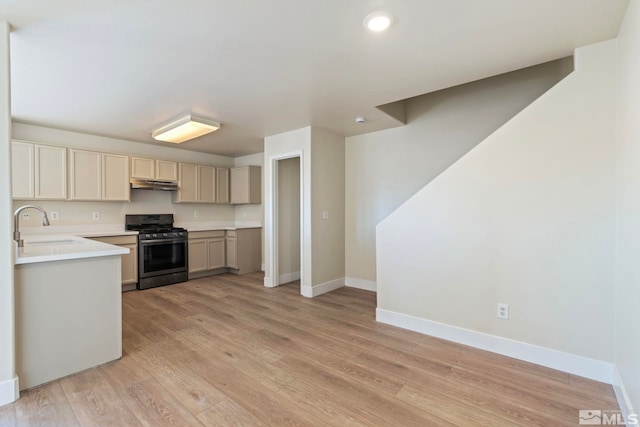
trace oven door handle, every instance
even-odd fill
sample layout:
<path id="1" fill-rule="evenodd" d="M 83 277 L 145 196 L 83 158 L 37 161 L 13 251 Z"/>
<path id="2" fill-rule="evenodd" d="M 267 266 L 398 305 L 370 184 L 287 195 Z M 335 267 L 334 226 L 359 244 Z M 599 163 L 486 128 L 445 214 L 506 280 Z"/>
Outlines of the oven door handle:
<path id="1" fill-rule="evenodd" d="M 140 240 L 139 243 L 149 244 L 150 243 L 178 243 L 187 242 L 187 240 L 185 239 L 175 240 L 177 239 L 156 239 L 154 240 Z"/>

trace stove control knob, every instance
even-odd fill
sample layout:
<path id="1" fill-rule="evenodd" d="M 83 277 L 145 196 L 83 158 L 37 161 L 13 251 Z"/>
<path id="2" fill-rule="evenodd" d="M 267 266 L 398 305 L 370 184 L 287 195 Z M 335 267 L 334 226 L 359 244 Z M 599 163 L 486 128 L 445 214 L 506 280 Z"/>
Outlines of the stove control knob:
<path id="1" fill-rule="evenodd" d="M 157 234 L 153 234 L 152 236 L 153 238 L 157 238 L 158 237 Z"/>
<path id="2" fill-rule="evenodd" d="M 146 238 L 151 238 L 151 235 L 150 234 L 146 234 L 145 237 Z"/>
<path id="3" fill-rule="evenodd" d="M 163 233 L 163 237 L 167 237 L 169 235 L 167 233 Z"/>
<path id="4" fill-rule="evenodd" d="M 177 233 L 180 235 L 178 236 L 182 236 L 185 234 L 182 232 Z"/>

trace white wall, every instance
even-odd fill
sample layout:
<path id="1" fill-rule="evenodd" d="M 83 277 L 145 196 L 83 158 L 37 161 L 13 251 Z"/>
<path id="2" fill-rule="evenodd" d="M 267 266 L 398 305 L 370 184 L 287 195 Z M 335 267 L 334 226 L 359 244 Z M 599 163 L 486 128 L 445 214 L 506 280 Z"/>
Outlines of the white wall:
<path id="1" fill-rule="evenodd" d="M 345 267 L 345 172 L 345 138 L 319 128 L 312 128 L 311 143 L 312 157 L 311 161 L 312 219 L 313 286 L 340 286 L 344 285 Z M 328 218 L 323 218 L 323 212 L 328 212 Z"/>
<path id="2" fill-rule="evenodd" d="M 628 410 L 640 410 L 640 335 L 638 331 L 638 311 L 640 304 L 640 121 L 640 1 L 630 1 L 627 13 L 619 34 L 618 43 L 618 92 L 617 172 L 617 220 L 616 247 L 617 257 L 615 281 L 615 361 L 621 380 L 627 392 L 627 399 Z"/>
<path id="3" fill-rule="evenodd" d="M 279 268 L 280 284 L 285 283 L 299 279 L 300 271 L 300 159 L 296 157 L 278 161 L 278 210 Z"/>
<path id="4" fill-rule="evenodd" d="M 378 223 L 435 177 L 568 73 L 572 68 L 571 58 L 567 58 L 413 98 L 406 102 L 408 122 L 407 126 L 346 138 L 346 265 L 347 285 L 375 290 L 376 271 L 375 252 L 375 227 Z"/>
<path id="5" fill-rule="evenodd" d="M 275 175 L 277 171 L 276 161 L 291 157 L 300 157 L 302 195 L 301 278 L 301 295 L 312 297 L 332 290 L 344 286 L 344 138 L 322 129 L 308 127 L 265 138 L 264 162 L 265 244 L 265 286 L 277 286 L 279 265 L 277 261 L 277 221 L 275 221 Z M 325 220 L 322 216 L 324 210 L 329 211 L 329 218 Z"/>
<path id="6" fill-rule="evenodd" d="M 11 189 L 11 153 L 10 149 L 11 133 L 10 71 L 9 44 L 9 24 L 5 21 L 0 21 L 0 406 L 18 399 L 18 387 L 15 366 L 14 299 L 13 261 L 12 218 Z"/>
<path id="7" fill-rule="evenodd" d="M 300 157 L 300 167 L 302 171 L 302 231 L 301 242 L 302 246 L 301 267 L 301 288 L 312 289 L 312 248 L 311 193 L 311 126 L 296 130 L 268 137 L 264 141 L 264 157 L 263 178 L 264 188 L 263 197 L 265 221 L 264 226 L 264 249 L 265 272 L 264 285 L 270 287 L 277 286 L 279 277 L 277 257 L 277 223 L 275 215 L 275 174 L 277 170 L 276 162 L 281 159 L 292 157 Z"/>
<path id="8" fill-rule="evenodd" d="M 615 127 L 615 41 L 610 41 L 576 50 L 576 70 L 464 156 L 377 226 L 377 244 L 378 308 L 390 312 L 487 334 L 608 363 L 613 362 L 613 289 L 615 217 L 614 135 Z M 496 319 L 497 302 L 510 304 L 510 320 Z"/>

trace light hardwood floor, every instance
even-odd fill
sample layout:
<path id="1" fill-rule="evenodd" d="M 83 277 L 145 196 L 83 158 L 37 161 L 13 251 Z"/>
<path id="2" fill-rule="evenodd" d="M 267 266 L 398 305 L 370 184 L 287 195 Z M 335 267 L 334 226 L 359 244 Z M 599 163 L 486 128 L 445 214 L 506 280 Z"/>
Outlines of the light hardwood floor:
<path id="1" fill-rule="evenodd" d="M 26 391 L 16 403 L 0 407 L 0 426 L 139 426 L 185 425 L 190 426 L 290 426 L 425 426 L 434 425 L 549 426 L 578 425 L 578 409 L 618 409 L 611 386 L 375 322 L 376 294 L 346 287 L 310 300 L 300 296 L 297 284 L 271 289 L 262 287 L 262 273 L 241 276 L 223 275 L 123 295 L 123 359 Z"/>

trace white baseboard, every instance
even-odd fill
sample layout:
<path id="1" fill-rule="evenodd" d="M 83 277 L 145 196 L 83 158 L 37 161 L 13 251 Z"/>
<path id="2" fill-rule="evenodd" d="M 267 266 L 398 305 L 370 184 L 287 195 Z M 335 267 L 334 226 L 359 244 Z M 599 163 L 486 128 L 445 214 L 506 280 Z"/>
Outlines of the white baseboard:
<path id="1" fill-rule="evenodd" d="M 264 286 L 267 287 L 274 287 L 273 281 L 272 281 L 271 277 L 267 276 L 265 276 L 263 280 Z"/>
<path id="2" fill-rule="evenodd" d="M 280 275 L 279 278 L 279 284 L 285 284 L 293 281 L 300 280 L 300 271 L 289 273 L 288 273 Z"/>
<path id="3" fill-rule="evenodd" d="M 445 324 L 404 314 L 377 308 L 376 313 L 376 320 L 380 322 L 429 335 L 529 362 L 606 383 L 612 384 L 614 377 L 614 368 L 613 364 L 535 345 L 487 334 Z"/>
<path id="4" fill-rule="evenodd" d="M 0 383 L 0 406 L 14 402 L 19 398 L 19 381 L 17 376 L 12 379 Z"/>
<path id="5" fill-rule="evenodd" d="M 613 379 L 612 383 L 616 398 L 620 408 L 625 420 L 628 420 L 630 415 L 635 414 L 630 400 L 621 377 L 617 368 L 614 365 L 613 372 Z"/>
<path id="6" fill-rule="evenodd" d="M 362 279 L 351 277 L 345 277 L 345 286 L 370 291 L 377 292 L 377 282 L 373 281 Z"/>
<path id="7" fill-rule="evenodd" d="M 310 287 L 308 286 L 301 286 L 301 294 L 306 297 L 311 298 L 315 297 L 342 287 L 344 287 L 345 278 L 344 277 L 323 283 L 322 284 Z"/>

